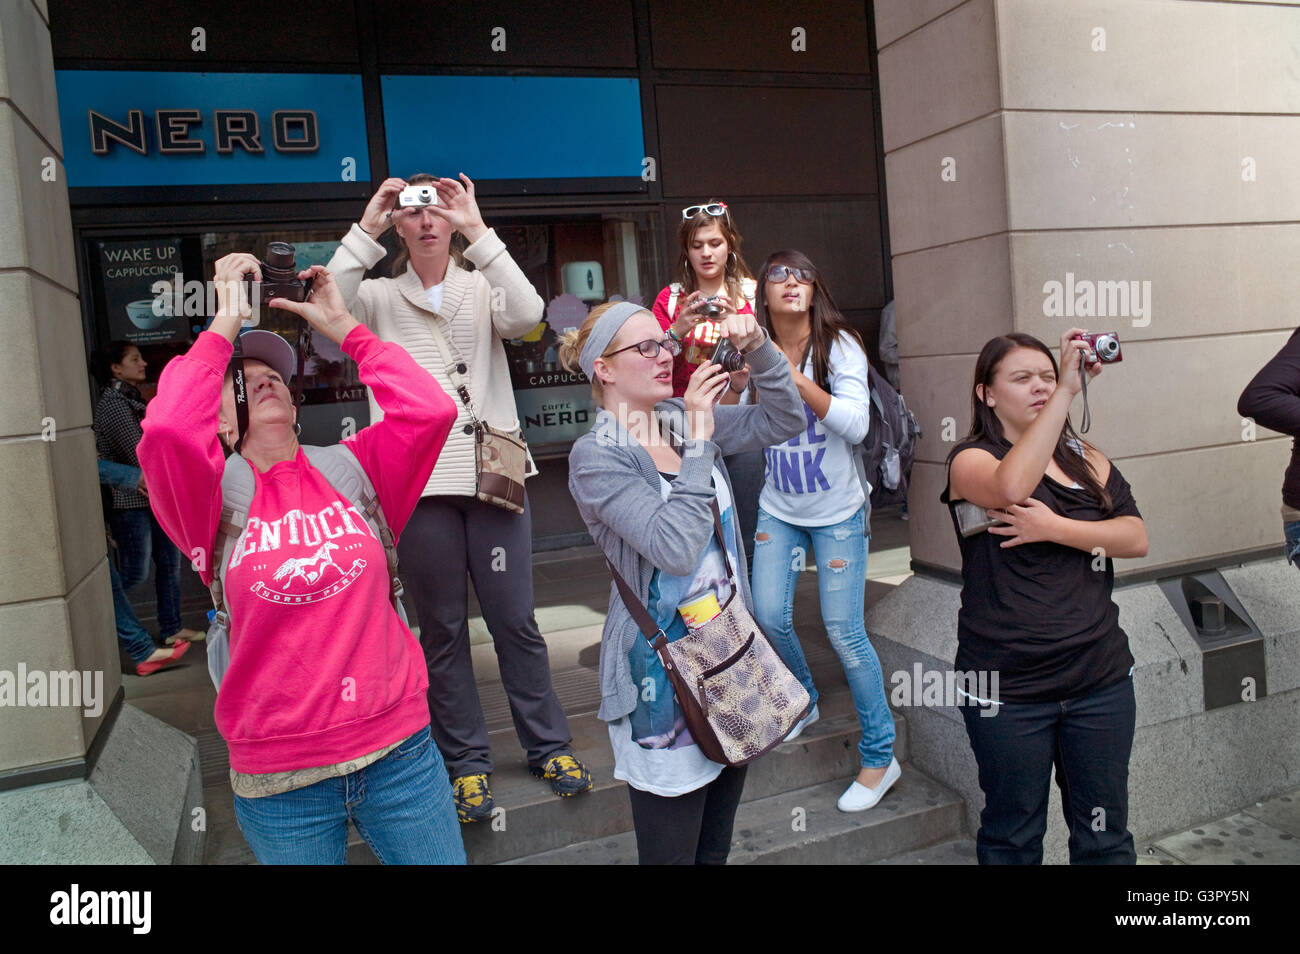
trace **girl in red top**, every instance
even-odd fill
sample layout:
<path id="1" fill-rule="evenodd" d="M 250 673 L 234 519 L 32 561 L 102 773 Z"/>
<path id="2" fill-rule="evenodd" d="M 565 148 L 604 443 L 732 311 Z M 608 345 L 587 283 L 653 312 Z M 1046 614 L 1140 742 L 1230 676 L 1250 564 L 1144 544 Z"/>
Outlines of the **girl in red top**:
<path id="1" fill-rule="evenodd" d="M 736 229 L 726 204 L 716 200 L 683 209 L 679 235 L 680 253 L 676 267 L 677 281 L 662 289 L 653 304 L 653 313 L 665 330 L 684 345 L 674 362 L 673 397 L 683 397 L 691 375 L 712 353 L 719 339 L 720 321 L 733 314 L 752 314 L 756 283 L 741 253 L 742 237 Z M 748 383 L 748 368 L 731 374 L 730 391 L 724 394 L 721 403 L 736 404 Z M 703 314 L 704 302 L 715 297 L 721 313 L 711 321 Z"/>
<path id="2" fill-rule="evenodd" d="M 683 209 L 679 235 L 680 254 L 676 267 L 677 280 L 659 292 L 652 309 L 662 328 L 683 345 L 673 364 L 673 397 L 683 397 L 694 370 L 710 358 L 719 340 L 721 321 L 732 315 L 754 315 L 753 303 L 757 284 L 741 252 L 742 240 L 726 204 L 715 199 Z M 764 476 L 764 459 L 762 450 L 740 452 L 724 458 L 732 483 L 742 542 L 749 562 L 752 567 L 759 496 Z M 745 397 L 750 374 L 747 366 L 730 373 L 730 382 L 719 403 L 726 404 L 750 403 L 752 392 Z M 720 311 L 714 320 L 704 316 L 705 301 L 713 297 Z"/>
<path id="3" fill-rule="evenodd" d="M 237 252 L 217 262 L 218 313 L 187 354 L 169 363 L 146 415 L 138 455 L 157 518 L 171 539 L 193 557 L 205 584 L 217 570 L 210 558 L 223 508 L 224 442 L 239 449 L 252 469 L 255 487 L 244 530 L 230 552 L 225 578 L 231 659 L 217 695 L 216 722 L 229 747 L 237 820 L 260 863 L 343 863 L 349 817 L 382 863 L 464 863 L 465 857 L 445 770 L 430 737 L 426 668 L 419 644 L 391 605 L 384 547 L 352 504 L 314 467 L 297 442 L 296 411 L 287 383 L 293 369 L 292 350 L 259 331 L 258 360 L 244 358 L 248 424 L 240 434 L 230 363 L 233 341 L 249 311 L 240 277 L 262 272 L 254 256 Z M 382 342 L 348 313 L 330 273 L 318 265 L 299 274 L 315 278 L 308 303 L 273 299 L 268 305 L 297 313 L 351 357 L 386 415 L 345 442 L 370 479 L 394 536 L 405 527 L 456 417 L 453 401 L 399 346 Z"/>

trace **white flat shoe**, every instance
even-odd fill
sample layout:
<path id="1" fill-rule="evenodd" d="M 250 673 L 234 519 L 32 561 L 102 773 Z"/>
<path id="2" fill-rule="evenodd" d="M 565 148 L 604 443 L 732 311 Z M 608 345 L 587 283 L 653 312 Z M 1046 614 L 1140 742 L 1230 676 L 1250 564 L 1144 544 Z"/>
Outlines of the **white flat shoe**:
<path id="1" fill-rule="evenodd" d="M 901 776 L 901 769 L 897 760 L 893 758 L 882 779 L 874 788 L 868 788 L 855 780 L 837 802 L 837 808 L 844 812 L 858 812 L 873 808 Z"/>
<path id="2" fill-rule="evenodd" d="M 784 738 L 782 742 L 789 742 L 794 740 L 807 728 L 819 720 L 819 711 L 818 707 L 815 703 L 808 714 L 796 724 Z"/>

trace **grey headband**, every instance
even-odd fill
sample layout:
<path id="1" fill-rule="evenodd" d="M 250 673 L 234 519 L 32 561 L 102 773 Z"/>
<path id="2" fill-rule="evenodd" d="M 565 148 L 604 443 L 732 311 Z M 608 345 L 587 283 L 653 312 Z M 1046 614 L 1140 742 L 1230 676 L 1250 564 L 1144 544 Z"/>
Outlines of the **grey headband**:
<path id="1" fill-rule="evenodd" d="M 594 361 L 604 353 L 625 322 L 633 315 L 642 311 L 649 311 L 642 305 L 627 301 L 621 301 L 611 307 L 600 316 L 588 337 L 579 357 L 579 365 L 590 381 L 595 382 Z"/>

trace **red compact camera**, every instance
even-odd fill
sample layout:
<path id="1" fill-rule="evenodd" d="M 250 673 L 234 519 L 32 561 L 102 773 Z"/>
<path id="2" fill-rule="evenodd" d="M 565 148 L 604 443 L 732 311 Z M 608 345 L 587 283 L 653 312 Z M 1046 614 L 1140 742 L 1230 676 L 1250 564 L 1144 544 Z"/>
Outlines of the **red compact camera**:
<path id="1" fill-rule="evenodd" d="M 1122 355 L 1119 339 L 1116 332 L 1099 333 L 1075 335 L 1075 339 L 1085 341 L 1090 349 L 1091 357 L 1085 353 L 1085 360 L 1087 364 L 1104 363 L 1114 363 L 1122 360 Z"/>

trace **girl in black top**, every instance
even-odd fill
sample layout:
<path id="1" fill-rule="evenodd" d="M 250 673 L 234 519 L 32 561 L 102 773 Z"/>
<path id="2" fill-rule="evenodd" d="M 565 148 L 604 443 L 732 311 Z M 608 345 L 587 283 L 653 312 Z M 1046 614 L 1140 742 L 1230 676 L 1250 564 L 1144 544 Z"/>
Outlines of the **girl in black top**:
<path id="1" fill-rule="evenodd" d="M 963 712 L 986 800 L 977 841 L 979 863 L 1041 863 L 1051 769 L 1054 763 L 1067 825 L 1071 863 L 1135 863 L 1135 853 L 1127 825 L 1127 770 L 1135 724 L 1130 652 L 1111 595 L 1114 557 L 1146 556 L 1147 533 L 1126 480 L 1101 452 L 1078 438 L 1068 420 L 1069 405 L 1082 386 L 1081 360 L 1088 358 L 1087 373 L 1095 377 L 1102 369 L 1072 328 L 1061 337 L 1061 374 L 1049 349 L 1038 339 L 1019 333 L 991 339 L 980 352 L 974 377 L 971 432 L 949 457 L 949 485 L 941 499 L 950 506 L 961 549 L 963 582 L 956 669 L 968 674 Z M 962 538 L 957 505 L 965 500 L 1001 523 Z M 980 697 L 974 686 L 993 687 Z"/>

